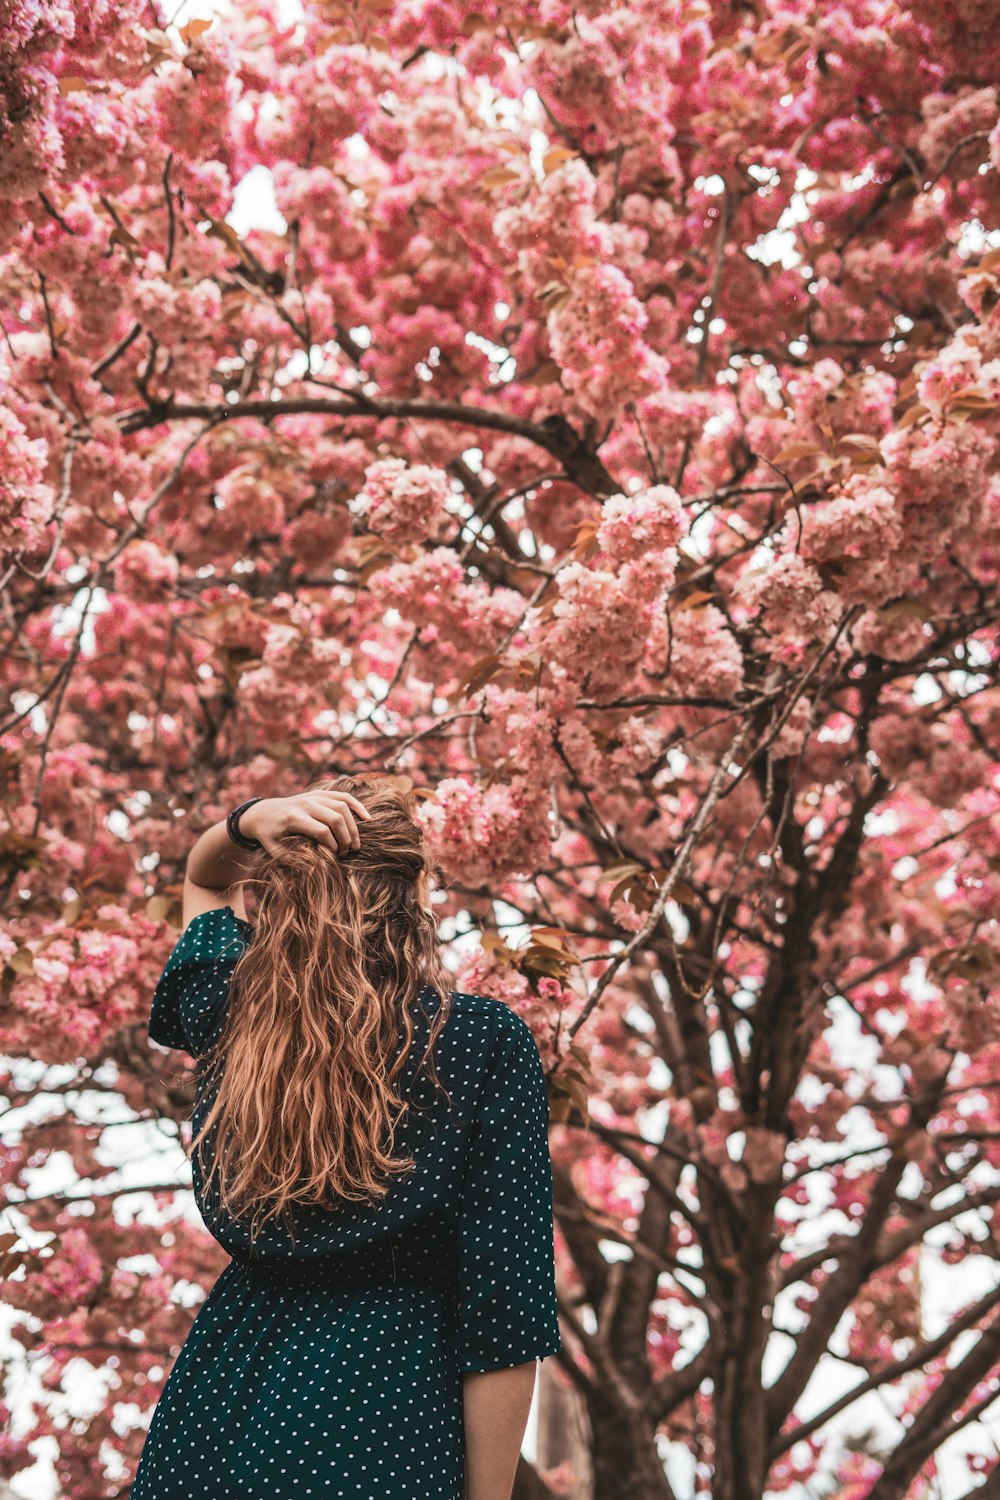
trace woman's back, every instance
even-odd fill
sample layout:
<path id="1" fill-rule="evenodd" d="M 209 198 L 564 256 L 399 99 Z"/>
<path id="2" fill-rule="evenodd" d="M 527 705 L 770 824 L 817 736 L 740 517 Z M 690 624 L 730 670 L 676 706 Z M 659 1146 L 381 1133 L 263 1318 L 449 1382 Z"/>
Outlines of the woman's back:
<path id="1" fill-rule="evenodd" d="M 501 1001 L 455 992 L 433 1050 L 440 1090 L 419 1065 L 440 994 L 428 985 L 411 1011 L 415 1031 L 396 1088 L 411 1105 L 397 1129 L 393 1152 L 413 1153 L 414 1170 L 392 1180 L 377 1206 L 343 1201 L 333 1207 L 296 1205 L 291 1233 L 273 1218 L 252 1239 L 247 1222 L 222 1212 L 195 1155 L 192 1162 L 197 1201 L 207 1226 L 232 1258 L 197 1317 L 156 1411 L 131 1500 L 182 1500 L 188 1496 L 383 1496 L 388 1500 L 458 1500 L 463 1490 L 462 1386 L 464 1373 L 507 1368 L 560 1349 L 554 1282 L 552 1198 L 545 1083 L 537 1047 L 528 1026 Z M 225 1022 L 232 969 L 252 936 L 252 926 L 223 906 L 190 921 L 169 959 L 153 996 L 150 1038 L 202 1058 Z M 202 1069 L 192 1121 L 197 1132 L 211 1102 L 211 1086 Z"/>

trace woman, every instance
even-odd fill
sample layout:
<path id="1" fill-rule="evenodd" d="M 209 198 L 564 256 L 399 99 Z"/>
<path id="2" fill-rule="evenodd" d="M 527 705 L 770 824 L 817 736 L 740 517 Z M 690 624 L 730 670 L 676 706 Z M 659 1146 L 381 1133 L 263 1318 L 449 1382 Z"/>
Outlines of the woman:
<path id="1" fill-rule="evenodd" d="M 308 1496 L 382 1500 L 509 1500 L 534 1386 L 536 1359 L 561 1349 L 554 1284 L 552 1194 L 544 1076 L 532 1031 L 501 1001 L 447 990 L 430 904 L 428 856 L 409 798 L 389 778 L 365 781 L 343 776 L 315 781 L 301 796 L 251 799 L 201 836 L 189 856 L 183 896 L 184 928 L 154 991 L 148 1035 L 199 1060 L 191 1141 L 195 1198 L 209 1230 L 231 1256 L 192 1324 L 152 1416 L 130 1500 L 308 1500 Z"/>

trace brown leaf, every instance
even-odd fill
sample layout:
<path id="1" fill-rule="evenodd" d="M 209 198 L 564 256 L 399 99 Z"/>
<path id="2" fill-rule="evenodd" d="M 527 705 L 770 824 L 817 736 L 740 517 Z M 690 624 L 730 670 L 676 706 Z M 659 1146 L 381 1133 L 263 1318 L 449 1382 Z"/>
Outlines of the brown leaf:
<path id="1" fill-rule="evenodd" d="M 876 612 L 879 620 L 892 622 L 904 619 L 912 618 L 920 620 L 926 619 L 929 607 L 928 601 L 917 598 L 906 597 L 895 600 L 888 604 L 879 608 Z"/>
<path id="2" fill-rule="evenodd" d="M 524 971 L 555 979 L 562 979 L 565 974 L 565 965 L 554 958 L 549 956 L 542 952 L 533 955 L 526 951 L 520 955 L 521 966 Z"/>
<path id="3" fill-rule="evenodd" d="M 547 305 L 547 311 L 553 311 L 567 301 L 571 294 L 571 289 L 562 282 L 554 280 L 549 282 L 539 290 L 538 295 L 539 300 Z"/>
<path id="4" fill-rule="evenodd" d="M 581 1079 L 565 1077 L 561 1070 L 548 1080 L 550 1107 L 550 1118 L 557 1123 L 566 1123 L 570 1116 L 574 1106 L 578 1109 L 585 1121 L 589 1121 L 588 1090 Z"/>
<path id="5" fill-rule="evenodd" d="M 690 884 L 682 879 L 678 879 L 674 884 L 670 893 L 670 898 L 680 905 L 695 907 L 700 906 L 700 898 L 698 894 Z"/>
<path id="6" fill-rule="evenodd" d="M 213 25 L 213 18 L 205 19 L 196 18 L 191 20 L 179 29 L 179 35 L 186 46 L 203 34 Z"/>
<path id="7" fill-rule="evenodd" d="M 478 180 L 477 187 L 482 190 L 488 190 L 515 181 L 521 180 L 522 173 L 507 166 L 496 166 L 487 170 Z"/>
<path id="8" fill-rule="evenodd" d="M 625 874 L 641 873 L 643 867 L 634 861 L 622 861 L 603 868 L 601 874 L 601 880 L 611 879 L 616 880 Z"/>
<path id="9" fill-rule="evenodd" d="M 321 56 L 332 47 L 336 45 L 352 43 L 355 39 L 355 34 L 351 27 L 345 25 L 336 28 L 329 33 L 320 41 L 315 50 L 315 56 Z"/>
<path id="10" fill-rule="evenodd" d="M 513 674 L 514 685 L 520 690 L 527 691 L 537 686 L 542 674 L 543 665 L 540 653 L 527 653 L 517 661 Z"/>
<path id="11" fill-rule="evenodd" d="M 971 412 L 987 412 L 992 413 L 998 410 L 997 402 L 991 397 L 974 386 L 969 386 L 953 394 L 948 404 L 951 409 L 959 409 Z"/>
<path id="12" fill-rule="evenodd" d="M 134 251 L 139 248 L 139 242 L 130 232 L 120 225 L 115 225 L 109 238 L 109 245 L 120 244 L 125 251 L 127 256 L 132 260 Z"/>
<path id="13" fill-rule="evenodd" d="M 558 381 L 561 375 L 561 368 L 555 360 L 547 359 L 533 373 L 524 380 L 522 384 L 535 387 Z"/>
<path id="14" fill-rule="evenodd" d="M 898 429 L 904 429 L 922 420 L 930 415 L 929 409 L 918 402 L 910 406 L 903 414 L 897 422 Z"/>
<path id="15" fill-rule="evenodd" d="M 542 161 L 543 172 L 547 177 L 568 161 L 578 157 L 578 152 L 562 146 L 553 146 L 545 154 Z"/>
<path id="16" fill-rule="evenodd" d="M 476 692 L 507 666 L 507 660 L 503 653 L 493 653 L 477 660 L 447 697 L 447 702 L 456 702 Z"/>
<path id="17" fill-rule="evenodd" d="M 571 1102 L 567 1095 L 561 1094 L 550 1094 L 549 1107 L 549 1115 L 551 1123 L 563 1124 L 568 1121 L 571 1111 Z"/>
<path id="18" fill-rule="evenodd" d="M 597 539 L 600 521 L 587 519 L 583 521 L 578 527 L 571 550 L 573 555 L 581 561 L 585 561 L 599 550 Z"/>
<path id="19" fill-rule="evenodd" d="M 215 237 L 221 239 L 237 256 L 242 256 L 242 244 L 234 228 L 223 220 L 211 220 L 211 226 L 205 233 L 207 237 Z"/>
<path id="20" fill-rule="evenodd" d="M 802 458 L 820 455 L 823 451 L 818 445 L 810 441 L 803 440 L 790 443 L 771 459 L 776 464 L 789 463 Z"/>
<path id="21" fill-rule="evenodd" d="M 380 549 L 358 568 L 358 582 L 365 585 L 372 575 L 396 560 L 393 554 Z"/>
<path id="22" fill-rule="evenodd" d="M 0 1280 L 5 1280 L 22 1264 L 28 1264 L 35 1258 L 32 1252 L 25 1250 L 5 1252 L 0 1255 Z"/>
<path id="23" fill-rule="evenodd" d="M 711 591 L 702 591 L 694 590 L 673 606 L 673 612 L 678 613 L 685 610 L 701 607 L 714 599 L 716 595 Z"/>
<path id="24" fill-rule="evenodd" d="M 608 908 L 613 907 L 618 900 L 626 898 L 639 910 L 648 909 L 648 900 L 643 907 L 643 894 L 642 890 L 643 872 L 637 867 L 635 871 L 625 876 L 614 886 L 607 899 Z"/>
<path id="25" fill-rule="evenodd" d="M 544 623 L 549 621 L 552 617 L 553 612 L 561 597 L 553 592 L 545 596 L 541 602 L 536 607 L 537 615 L 539 622 Z"/>
<path id="26" fill-rule="evenodd" d="M 414 784 L 410 776 L 403 774 L 393 774 L 371 773 L 372 777 L 378 780 L 379 784 L 394 787 L 404 794 L 412 791 Z"/>
<path id="27" fill-rule="evenodd" d="M 501 961 L 507 963 L 511 962 L 516 956 L 514 952 L 499 935 L 493 932 L 483 932 L 480 941 L 481 949 L 486 953 L 492 954 Z"/>

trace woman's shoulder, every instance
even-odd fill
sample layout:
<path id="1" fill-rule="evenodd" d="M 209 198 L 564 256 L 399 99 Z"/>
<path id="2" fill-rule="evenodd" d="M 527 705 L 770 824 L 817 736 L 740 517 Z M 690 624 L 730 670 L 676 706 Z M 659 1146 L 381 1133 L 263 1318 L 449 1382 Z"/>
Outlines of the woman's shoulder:
<path id="1" fill-rule="evenodd" d="M 485 1052 L 533 1039 L 533 1034 L 525 1021 L 503 1000 L 473 992 L 452 990 L 450 994 L 450 1006 L 448 1019 L 443 1034 L 460 1035 L 467 1041 L 476 1040 Z M 433 1012 L 440 1002 L 436 991 L 426 986 L 423 994 L 431 1002 L 430 1007 Z"/>
<path id="2" fill-rule="evenodd" d="M 495 1017 L 502 1011 L 509 1012 L 509 1008 L 503 1001 L 471 992 L 451 990 L 451 998 L 452 1006 L 456 1013 L 489 1017 Z"/>
<path id="3" fill-rule="evenodd" d="M 174 953 L 177 958 L 210 960 L 228 957 L 236 958 L 249 941 L 254 929 L 246 919 L 239 917 L 229 905 L 204 910 L 189 920 L 176 943 Z"/>
<path id="4" fill-rule="evenodd" d="M 486 996 L 473 992 L 450 990 L 450 1014 L 502 1022 L 503 1017 L 511 1017 L 516 1015 L 505 1002 L 493 997 Z M 440 1003 L 438 992 L 431 985 L 425 985 L 422 994 L 425 999 L 436 1000 Z"/>

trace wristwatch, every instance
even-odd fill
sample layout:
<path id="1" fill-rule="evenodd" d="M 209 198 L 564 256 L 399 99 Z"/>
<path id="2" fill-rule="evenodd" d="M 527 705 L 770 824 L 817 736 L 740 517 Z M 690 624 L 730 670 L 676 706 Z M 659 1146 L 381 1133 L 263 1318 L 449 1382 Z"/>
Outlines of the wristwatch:
<path id="1" fill-rule="evenodd" d="M 257 850 L 263 847 L 261 841 L 244 836 L 239 829 L 239 819 L 242 813 L 255 803 L 264 800 L 260 795 L 249 799 L 230 811 L 226 820 L 227 833 L 231 841 L 238 846 L 247 850 Z"/>

